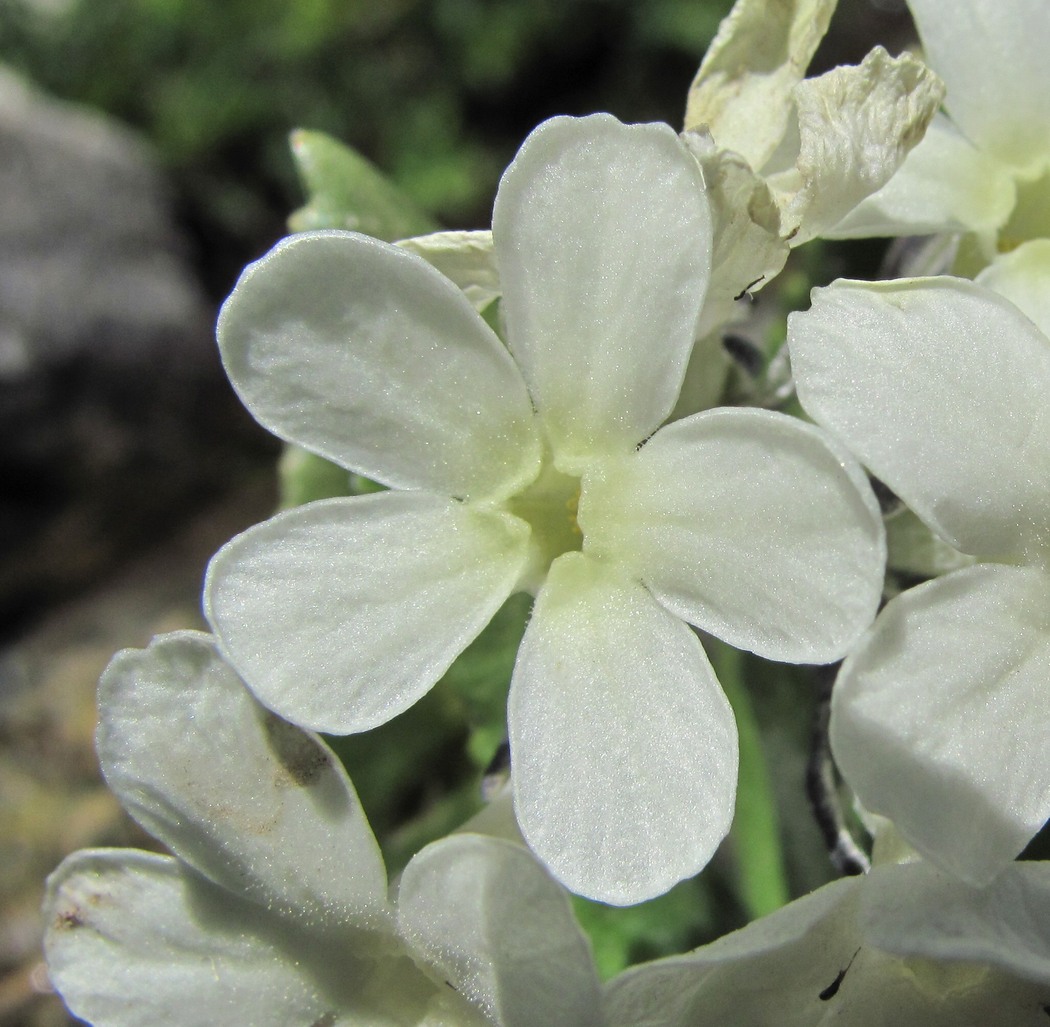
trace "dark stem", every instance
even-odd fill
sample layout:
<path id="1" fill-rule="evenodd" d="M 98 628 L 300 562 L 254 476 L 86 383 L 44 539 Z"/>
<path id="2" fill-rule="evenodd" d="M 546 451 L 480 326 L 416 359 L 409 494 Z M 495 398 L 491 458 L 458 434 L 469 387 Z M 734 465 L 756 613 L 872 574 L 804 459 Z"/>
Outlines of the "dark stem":
<path id="1" fill-rule="evenodd" d="M 839 794 L 839 779 L 831 751 L 828 733 L 832 687 L 839 663 L 818 669 L 818 679 L 820 688 L 806 776 L 806 790 L 817 825 L 821 832 L 832 863 L 839 873 L 845 875 L 859 875 L 869 871 L 870 861 L 847 828 Z"/>

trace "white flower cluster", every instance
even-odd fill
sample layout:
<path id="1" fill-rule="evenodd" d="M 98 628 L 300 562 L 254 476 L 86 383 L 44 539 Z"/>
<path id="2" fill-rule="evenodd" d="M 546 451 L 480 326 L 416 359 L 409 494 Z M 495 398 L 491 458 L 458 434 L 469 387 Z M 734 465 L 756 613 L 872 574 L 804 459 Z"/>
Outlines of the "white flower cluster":
<path id="1" fill-rule="evenodd" d="M 683 134 L 660 125 L 624 126 L 608 115 L 547 121 L 531 134 L 501 180 L 489 233 L 447 233 L 392 245 L 346 231 L 293 235 L 245 272 L 219 317 L 219 345 L 230 380 L 255 418 L 278 435 L 386 487 L 380 492 L 305 504 L 246 531 L 215 555 L 204 590 L 211 635 L 180 633 L 117 656 L 100 684 L 99 754 L 107 780 L 131 814 L 174 855 L 98 850 L 70 856 L 49 882 L 48 968 L 72 1011 L 100 1026 L 589 1025 L 1045 1024 L 1050 1016 L 1050 864 L 1014 860 L 1050 816 L 1050 731 L 1041 699 L 1050 681 L 1050 16 L 1044 0 L 909 0 L 933 74 L 919 59 L 874 51 L 861 65 L 803 78 L 835 0 L 738 0 L 692 84 Z M 564 889 L 617 906 L 653 898 L 706 866 L 732 823 L 738 757 L 735 719 L 695 629 L 774 661 L 844 664 L 833 689 L 830 745 L 847 783 L 898 851 L 862 878 L 836 882 L 709 946 L 630 969 L 602 986 Z M 535 597 L 508 694 L 511 792 L 463 830 L 421 849 L 390 890 L 378 847 L 340 761 L 313 732 L 358 733 L 385 723 L 424 696 L 514 592 Z M 799 400 L 814 423 L 754 407 L 707 409 L 724 376 L 718 331 L 738 314 L 732 298 L 775 277 L 792 247 L 817 235 L 948 234 L 961 277 L 834 283 L 788 321 L 788 347 Z M 884 525 L 865 468 L 969 564 L 894 597 L 877 616 L 886 557 Z M 477 312 L 498 298 L 499 332 Z"/>

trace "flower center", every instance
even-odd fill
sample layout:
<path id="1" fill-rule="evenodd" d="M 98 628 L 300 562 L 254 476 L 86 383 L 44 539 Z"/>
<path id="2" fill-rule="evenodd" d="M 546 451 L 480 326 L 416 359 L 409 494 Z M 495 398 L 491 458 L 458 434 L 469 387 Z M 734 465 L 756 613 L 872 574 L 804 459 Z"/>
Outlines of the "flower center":
<path id="1" fill-rule="evenodd" d="M 577 518 L 581 487 L 580 478 L 562 473 L 555 468 L 552 461 L 546 458 L 539 476 L 524 490 L 507 501 L 506 510 L 528 523 L 531 529 L 529 562 L 522 581 L 522 588 L 534 594 L 540 587 L 553 560 L 564 553 L 583 549 L 583 536 Z"/>

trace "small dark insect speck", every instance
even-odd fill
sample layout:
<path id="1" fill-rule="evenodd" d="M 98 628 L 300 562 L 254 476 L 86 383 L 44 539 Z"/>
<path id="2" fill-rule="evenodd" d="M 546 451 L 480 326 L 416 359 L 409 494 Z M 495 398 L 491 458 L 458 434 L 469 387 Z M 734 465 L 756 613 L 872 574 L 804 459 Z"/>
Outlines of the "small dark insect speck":
<path id="1" fill-rule="evenodd" d="M 62 930 L 70 930 L 78 928 L 85 924 L 79 911 L 76 908 L 59 912 L 54 921 L 54 928 Z"/>
<path id="2" fill-rule="evenodd" d="M 446 980 L 445 983 L 451 990 L 458 993 L 458 990 L 450 981 Z"/>
<path id="3" fill-rule="evenodd" d="M 832 983 L 819 993 L 820 1000 L 827 1001 L 836 995 L 848 969 L 841 969 L 838 973 Z"/>
<path id="4" fill-rule="evenodd" d="M 853 955 L 845 967 L 839 971 L 834 980 L 824 989 L 819 994 L 820 1001 L 827 1001 L 834 997 L 838 992 L 843 981 L 852 964 L 860 950 L 859 948 Z"/>
<path id="5" fill-rule="evenodd" d="M 766 275 L 761 275 L 749 283 L 734 297 L 734 301 L 738 301 L 746 295 L 750 295 L 750 290 L 764 279 Z"/>

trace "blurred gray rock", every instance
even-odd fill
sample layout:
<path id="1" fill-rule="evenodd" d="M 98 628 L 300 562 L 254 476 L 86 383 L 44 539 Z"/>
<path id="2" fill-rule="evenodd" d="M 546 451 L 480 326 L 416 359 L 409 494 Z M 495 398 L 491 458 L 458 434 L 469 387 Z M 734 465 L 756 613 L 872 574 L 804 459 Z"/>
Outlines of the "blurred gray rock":
<path id="1" fill-rule="evenodd" d="M 243 439 L 244 419 L 224 382 L 212 337 L 214 313 L 196 282 L 174 222 L 165 186 L 145 146 L 133 134 L 99 115 L 42 96 L 14 74 L 0 69 L 0 636 L 48 602 L 83 585 L 128 550 L 164 530 L 197 497 L 223 481 Z"/>

